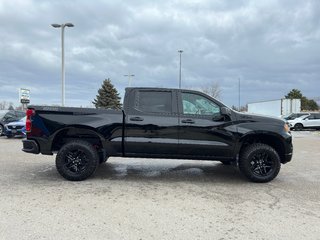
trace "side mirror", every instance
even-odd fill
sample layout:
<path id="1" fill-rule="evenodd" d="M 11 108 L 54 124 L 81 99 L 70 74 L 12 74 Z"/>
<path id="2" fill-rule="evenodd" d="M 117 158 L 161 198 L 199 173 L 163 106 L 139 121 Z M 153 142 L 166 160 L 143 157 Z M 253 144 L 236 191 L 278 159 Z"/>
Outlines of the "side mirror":
<path id="1" fill-rule="evenodd" d="M 225 115 L 230 116 L 231 114 L 231 110 L 229 108 L 225 107 L 221 107 L 220 111 L 221 115 Z"/>

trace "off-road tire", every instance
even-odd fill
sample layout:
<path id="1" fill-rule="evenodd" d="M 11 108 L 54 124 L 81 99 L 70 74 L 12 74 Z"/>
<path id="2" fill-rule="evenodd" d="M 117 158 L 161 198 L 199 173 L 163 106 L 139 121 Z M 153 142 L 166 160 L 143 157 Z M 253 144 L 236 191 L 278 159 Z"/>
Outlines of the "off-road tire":
<path id="1" fill-rule="evenodd" d="M 248 146 L 244 150 L 240 155 L 239 164 L 239 168 L 242 173 L 251 181 L 259 183 L 263 183 L 268 182 L 272 180 L 277 176 L 279 172 L 281 167 L 281 163 L 280 158 L 278 154 L 275 149 L 268 145 L 260 143 L 256 143 Z"/>
<path id="2" fill-rule="evenodd" d="M 61 176 L 68 180 L 75 181 L 79 181 L 84 180 L 88 178 L 93 175 L 97 168 L 99 164 L 99 158 L 97 150 L 89 143 L 85 141 L 81 140 L 74 140 L 69 142 L 62 146 L 58 153 L 56 157 L 56 166 L 57 170 Z"/>

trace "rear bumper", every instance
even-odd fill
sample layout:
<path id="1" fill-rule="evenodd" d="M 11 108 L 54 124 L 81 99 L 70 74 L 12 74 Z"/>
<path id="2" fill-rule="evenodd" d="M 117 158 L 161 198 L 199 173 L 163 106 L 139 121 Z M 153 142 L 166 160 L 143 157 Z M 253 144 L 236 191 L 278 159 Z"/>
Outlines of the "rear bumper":
<path id="1" fill-rule="evenodd" d="M 32 140 L 24 140 L 22 141 L 23 143 L 23 147 L 22 151 L 29 153 L 39 154 L 40 150 L 39 152 L 39 147 L 36 141 Z"/>

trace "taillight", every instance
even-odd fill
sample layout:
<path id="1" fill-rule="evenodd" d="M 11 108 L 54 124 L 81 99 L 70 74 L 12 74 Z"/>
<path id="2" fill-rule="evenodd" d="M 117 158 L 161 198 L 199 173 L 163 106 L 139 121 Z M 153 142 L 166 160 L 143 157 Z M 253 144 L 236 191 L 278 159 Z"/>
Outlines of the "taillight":
<path id="1" fill-rule="evenodd" d="M 31 117 L 35 115 L 35 110 L 33 109 L 27 109 L 26 114 L 26 132 L 31 132 L 32 126 Z"/>

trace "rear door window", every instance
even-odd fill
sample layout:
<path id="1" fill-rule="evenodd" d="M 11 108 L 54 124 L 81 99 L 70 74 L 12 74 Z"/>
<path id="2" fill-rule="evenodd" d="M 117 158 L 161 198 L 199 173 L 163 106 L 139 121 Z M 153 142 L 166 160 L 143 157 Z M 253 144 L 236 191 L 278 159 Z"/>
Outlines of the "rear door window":
<path id="1" fill-rule="evenodd" d="M 170 91 L 148 91 L 140 90 L 136 96 L 135 109 L 141 112 L 148 113 L 170 114 L 172 113 L 172 92 Z"/>

